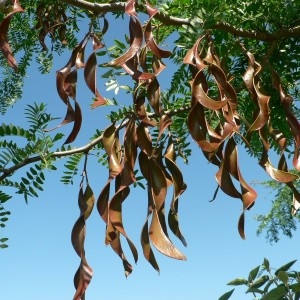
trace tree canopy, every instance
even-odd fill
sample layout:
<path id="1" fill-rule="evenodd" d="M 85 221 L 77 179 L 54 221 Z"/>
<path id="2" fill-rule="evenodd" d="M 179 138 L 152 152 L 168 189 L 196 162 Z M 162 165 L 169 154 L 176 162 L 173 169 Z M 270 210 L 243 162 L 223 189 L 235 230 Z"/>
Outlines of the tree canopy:
<path id="1" fill-rule="evenodd" d="M 125 238 L 136 262 L 138 258 L 136 247 L 127 234 L 122 222 L 122 204 L 129 197 L 131 185 L 145 188 L 145 196 L 148 200 L 148 209 L 144 226 L 141 230 L 141 242 L 144 256 L 155 269 L 160 270 L 151 247 L 175 259 L 186 259 L 168 238 L 168 228 L 186 245 L 178 223 L 179 198 L 187 186 L 176 160 L 181 159 L 186 162 L 191 154 L 190 140 L 194 139 L 200 150 L 192 155 L 202 155 L 216 167 L 217 194 L 219 189 L 231 197 L 242 200 L 242 213 L 237 221 L 240 237 L 245 238 L 244 220 L 246 211 L 253 207 L 257 196 L 255 189 L 245 180 L 239 166 L 238 146 L 257 159 L 258 163 L 277 184 L 271 185 L 280 191 L 269 215 L 257 217 L 261 222 L 258 232 L 267 227 L 270 241 L 278 239 L 278 219 L 283 233 L 290 235 L 295 226 L 294 216 L 299 208 L 300 196 L 298 188 L 300 133 L 298 100 L 299 96 L 300 68 L 299 58 L 300 34 L 299 4 L 294 0 L 238 1 L 210 1 L 190 0 L 109 2 L 78 0 L 49 1 L 15 0 L 0 1 L 1 21 L 0 25 L 1 57 L 0 107 L 2 114 L 21 98 L 24 81 L 30 68 L 36 61 L 40 73 L 44 74 L 50 71 L 57 56 L 68 53 L 69 58 L 56 74 L 57 98 L 65 104 L 64 118 L 53 126 L 57 120 L 47 112 L 45 104 L 31 103 L 26 110 L 27 128 L 14 123 L 0 125 L 1 146 L 0 159 L 0 224 L 3 228 L 10 212 L 5 209 L 5 204 L 12 196 L 6 187 L 12 188 L 26 199 L 38 196 L 46 179 L 45 170 L 56 171 L 56 162 L 65 157 L 64 175 L 60 180 L 65 184 L 72 184 L 75 177 L 82 174 L 78 197 L 80 216 L 72 229 L 72 243 L 81 263 L 74 277 L 76 292 L 73 299 L 83 299 L 85 291 L 92 277 L 92 270 L 85 257 L 84 245 L 86 221 L 95 206 L 106 225 L 105 241 L 122 259 L 126 276 L 131 273 L 132 267 L 123 253 L 121 241 Z M 90 108 L 100 110 L 104 106 L 111 106 L 111 112 L 107 115 L 110 125 L 89 133 L 90 137 L 83 146 L 75 143 L 82 126 L 82 100 L 77 98 L 76 89 L 80 80 L 79 71 L 83 76 L 83 80 L 90 91 Z M 89 173 L 87 162 L 92 156 L 107 168 L 108 178 L 100 194 L 95 197 L 88 180 Z M 110 30 L 111 22 L 128 22 L 129 29 L 122 29 L 121 36 Z M 61 126 L 72 123 L 74 127 L 66 137 L 60 132 Z M 170 208 L 166 213 L 165 200 L 168 192 L 173 194 Z M 107 47 L 105 41 L 108 36 L 116 36 L 113 47 Z M 168 74 L 170 83 L 167 87 L 160 85 L 164 74 Z M 1 238 L 2 248 L 6 247 L 7 238 Z M 86 33 L 82 29 L 82 22 L 88 24 Z M 287 214 L 278 216 L 283 209 Z M 282 197 L 283 190 L 289 197 Z M 105 83 L 106 91 L 100 88 Z"/>

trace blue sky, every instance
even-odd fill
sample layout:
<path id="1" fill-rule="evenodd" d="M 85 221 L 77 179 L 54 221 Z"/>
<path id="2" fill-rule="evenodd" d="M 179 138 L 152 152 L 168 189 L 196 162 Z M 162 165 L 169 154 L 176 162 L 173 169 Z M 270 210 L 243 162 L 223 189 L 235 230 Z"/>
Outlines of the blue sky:
<path id="1" fill-rule="evenodd" d="M 232 289 L 225 284 L 236 277 L 246 277 L 252 268 L 262 263 L 264 256 L 269 259 L 274 268 L 298 257 L 295 250 L 299 247 L 299 232 L 296 232 L 292 240 L 282 237 L 279 243 L 273 245 L 267 244 L 263 236 L 257 237 L 255 232 L 257 224 L 252 218 L 257 214 L 267 212 L 272 199 L 271 192 L 257 185 L 258 197 L 255 205 L 246 215 L 246 240 L 241 239 L 237 230 L 237 223 L 243 206 L 239 200 L 229 198 L 220 191 L 215 202 L 209 202 L 216 188 L 214 177 L 217 170 L 204 159 L 200 150 L 192 143 L 193 153 L 188 165 L 180 164 L 188 189 L 180 198 L 180 220 L 182 230 L 189 245 L 185 249 L 176 238 L 171 236 L 172 240 L 187 257 L 187 261 L 178 261 L 167 258 L 154 251 L 160 267 L 160 274 L 153 270 L 143 257 L 139 240 L 141 229 L 146 217 L 147 195 L 143 189 L 132 189 L 131 194 L 124 204 L 124 224 L 128 234 L 139 250 L 139 260 L 132 274 L 126 280 L 121 261 L 104 242 L 104 234 L 105 226 L 95 209 L 87 222 L 86 253 L 87 260 L 94 271 L 94 276 L 86 294 L 87 300 L 106 299 L 156 300 L 167 299 L 179 300 L 186 299 L 217 299 L 225 292 Z M 12 214 L 3 235 L 9 237 L 9 248 L 1 251 L 0 262 L 0 276 L 1 298 L 11 300 L 27 299 L 33 300 L 72 299 L 74 292 L 73 277 L 80 261 L 71 244 L 71 230 L 79 214 L 77 199 L 80 177 L 75 180 L 73 186 L 65 186 L 59 180 L 62 172 L 49 172 L 44 189 L 37 198 L 29 199 L 28 206 L 21 196 L 16 195 L 8 202 L 6 207 Z M 26 82 L 23 99 L 2 117 L 2 122 L 7 123 L 14 122 L 24 126 L 24 108 L 33 101 L 48 103 L 48 111 L 63 119 L 65 112 L 65 107 L 57 95 L 55 85 L 55 71 L 63 66 L 67 60 L 68 55 L 57 60 L 51 74 L 43 76 L 32 69 Z M 104 129 L 108 124 L 105 115 L 113 108 L 103 107 L 90 111 L 89 107 L 92 95 L 80 77 L 78 98 L 84 113 L 83 125 L 79 138 L 73 145 L 79 147 L 86 143 L 94 128 Z M 266 176 L 255 160 L 247 157 L 241 147 L 240 152 L 241 172 L 248 181 L 266 180 Z M 107 179 L 107 170 L 92 159 L 88 163 L 90 184 L 97 198 Z M 245 289 L 236 289 L 231 300 L 252 299 L 244 294 Z M 133 265 L 133 260 L 124 240 L 124 246 L 127 257 Z M 120 94 L 124 99 L 124 103 L 130 103 L 131 97 Z M 72 129 L 69 125 L 61 130 L 67 134 Z M 102 81 L 99 85 L 100 92 L 105 88 Z M 160 80 L 164 81 L 162 72 Z M 63 164 L 63 159 L 58 166 Z"/>

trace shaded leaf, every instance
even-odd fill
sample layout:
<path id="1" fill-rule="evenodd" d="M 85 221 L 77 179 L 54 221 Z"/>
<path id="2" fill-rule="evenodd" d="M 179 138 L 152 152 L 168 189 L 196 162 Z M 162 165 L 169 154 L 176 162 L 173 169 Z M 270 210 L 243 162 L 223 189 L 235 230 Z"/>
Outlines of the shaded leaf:
<path id="1" fill-rule="evenodd" d="M 249 282 L 247 282 L 249 281 L 243 278 L 237 278 L 233 280 L 226 284 L 229 285 L 237 286 L 242 285 L 248 285 Z"/>
<path id="2" fill-rule="evenodd" d="M 284 294 L 285 296 L 286 290 L 284 286 L 278 286 L 270 291 L 265 295 L 262 298 L 262 300 L 277 300 L 281 299 L 281 298 Z"/>
<path id="3" fill-rule="evenodd" d="M 256 278 L 258 274 L 260 267 L 261 266 L 258 266 L 256 267 L 250 271 L 249 275 L 248 276 L 248 281 L 253 282 Z"/>
<path id="4" fill-rule="evenodd" d="M 230 298 L 234 291 L 234 289 L 231 290 L 222 295 L 218 300 L 228 300 Z"/>
<path id="5" fill-rule="evenodd" d="M 289 287 L 294 293 L 295 291 L 295 293 L 300 291 L 300 283 L 293 283 L 295 284 L 291 284 Z"/>
<path id="6" fill-rule="evenodd" d="M 264 257 L 263 266 L 266 270 L 269 270 L 270 266 L 269 260 L 265 258 Z"/>
<path id="7" fill-rule="evenodd" d="M 265 283 L 269 281 L 269 279 L 270 279 L 268 275 L 264 275 L 260 277 L 251 284 L 251 289 L 254 288 L 257 289 L 264 285 Z M 250 292 L 250 290 L 248 290 L 249 292 Z M 251 291 L 251 292 L 253 291 L 251 290 Z"/>
<path id="8" fill-rule="evenodd" d="M 282 271 L 279 271 L 277 275 L 278 279 L 284 283 L 286 285 L 288 283 L 289 279 L 289 277 L 286 271 L 280 270 Z"/>
<path id="9" fill-rule="evenodd" d="M 277 276 L 280 271 L 286 271 L 290 269 L 290 267 L 292 267 L 297 260 L 294 260 L 282 266 L 276 270 L 274 274 Z"/>

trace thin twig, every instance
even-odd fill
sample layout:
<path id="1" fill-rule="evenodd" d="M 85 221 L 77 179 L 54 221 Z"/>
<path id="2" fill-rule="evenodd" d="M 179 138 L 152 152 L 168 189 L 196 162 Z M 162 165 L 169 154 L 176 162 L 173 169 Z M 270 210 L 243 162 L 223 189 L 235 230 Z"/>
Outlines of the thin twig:
<path id="1" fill-rule="evenodd" d="M 71 150 L 57 151 L 54 152 L 50 155 L 49 153 L 49 158 L 58 158 L 67 156 L 72 155 L 78 153 L 83 153 L 87 154 L 93 147 L 101 142 L 103 138 L 103 134 L 101 135 L 85 145 L 81 147 L 72 149 Z M 19 163 L 9 168 L 3 169 L 1 170 L 2 174 L 0 177 L 0 181 L 8 177 L 18 170 L 27 165 L 31 164 L 35 162 L 41 161 L 45 158 L 41 155 L 37 155 L 32 157 L 25 159 Z M 181 108 L 164 112 L 167 116 L 171 117 L 177 114 L 188 111 L 190 109 L 189 105 Z M 116 127 L 116 131 L 120 130 L 126 126 L 129 120 L 127 119 L 120 124 Z M 151 114 L 148 114 L 148 117 L 151 118 L 160 117 L 152 112 Z"/>

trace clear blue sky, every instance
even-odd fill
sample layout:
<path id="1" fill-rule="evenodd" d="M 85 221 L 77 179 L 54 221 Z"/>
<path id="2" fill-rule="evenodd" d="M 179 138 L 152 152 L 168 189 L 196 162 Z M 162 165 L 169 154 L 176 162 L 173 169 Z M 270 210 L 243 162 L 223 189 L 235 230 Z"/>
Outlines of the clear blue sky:
<path id="1" fill-rule="evenodd" d="M 250 269 L 262 263 L 264 256 L 269 259 L 272 266 L 277 267 L 298 257 L 295 249 L 299 248 L 299 231 L 292 240 L 283 237 L 279 243 L 273 245 L 267 244 L 263 236 L 258 238 L 255 233 L 257 225 L 253 218 L 256 214 L 265 213 L 270 206 L 272 198 L 270 191 L 257 186 L 259 194 L 255 206 L 246 215 L 246 241 L 240 238 L 237 229 L 237 223 L 242 207 L 241 201 L 230 199 L 221 192 L 213 203 L 209 202 L 216 187 L 214 176 L 217 169 L 203 159 L 201 151 L 193 145 L 193 154 L 188 165 L 182 165 L 182 170 L 188 189 L 180 198 L 180 217 L 181 227 L 189 246 L 185 249 L 176 238 L 171 236 L 173 241 L 187 256 L 187 261 L 178 261 L 167 258 L 154 251 L 162 272 L 158 275 L 144 259 L 139 241 L 141 229 L 146 217 L 147 196 L 144 190 L 132 188 L 132 193 L 124 204 L 124 222 L 127 232 L 139 250 L 139 262 L 134 267 L 133 274 L 126 279 L 124 275 L 121 261 L 110 248 L 104 245 L 104 234 L 105 226 L 95 209 L 87 223 L 86 252 L 87 260 L 94 271 L 94 275 L 86 294 L 86 300 L 110 299 L 151 300 L 173 299 L 216 300 L 225 292 L 232 288 L 225 284 L 236 277 L 247 277 Z M 65 186 L 59 181 L 62 171 L 48 173 L 46 184 L 38 198 L 30 199 L 27 206 L 22 197 L 16 195 L 7 203 L 6 208 L 12 212 L 9 222 L 1 235 L 10 237 L 9 248 L 0 252 L 0 298 L 10 300 L 35 300 L 72 299 L 74 293 L 73 276 L 79 264 L 79 260 L 71 244 L 71 230 L 79 214 L 77 199 L 80 177 L 75 181 L 73 186 Z M 34 101 L 48 103 L 49 112 L 61 118 L 65 117 L 65 107 L 57 95 L 55 85 L 55 71 L 63 66 L 67 60 L 66 56 L 57 60 L 51 75 L 41 76 L 38 71 L 30 72 L 25 88 L 23 99 L 1 119 L 5 123 L 13 122 L 24 126 L 24 107 Z M 86 143 L 94 127 L 105 128 L 108 124 L 105 115 L 111 110 L 110 106 L 92 111 L 89 110 L 92 95 L 80 77 L 78 99 L 84 112 L 83 126 L 79 138 L 73 145 L 79 147 Z M 240 148 L 241 171 L 248 181 L 267 179 L 255 160 L 247 157 Z M 106 183 L 108 170 L 90 160 L 89 166 L 89 178 L 96 197 Z M 252 299 L 245 296 L 244 289 L 236 289 L 231 300 Z M 133 260 L 124 240 L 124 247 L 128 259 L 133 263 Z M 124 103 L 131 103 L 131 96 L 119 95 L 124 98 Z M 71 126 L 62 129 L 66 134 L 71 131 Z M 98 83 L 100 91 L 104 89 L 103 81 Z M 164 81 L 162 73 L 159 80 Z"/>

